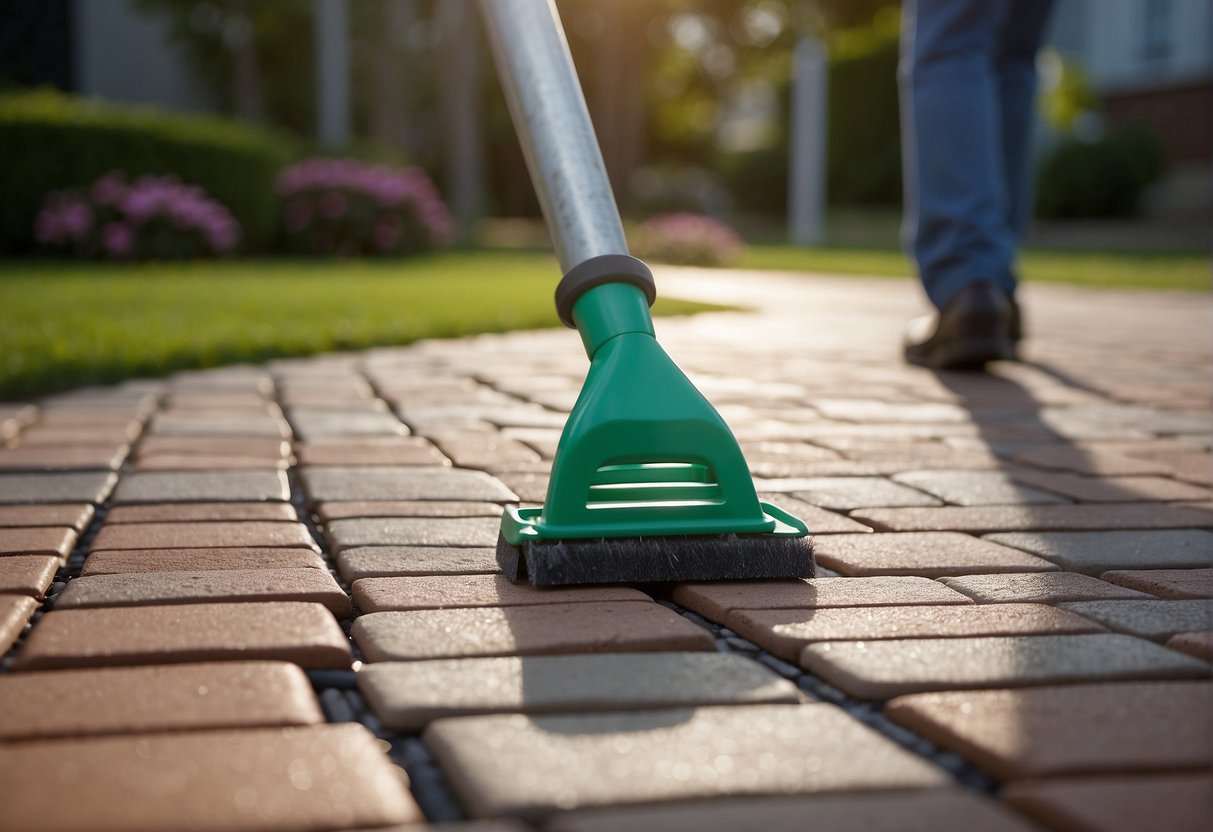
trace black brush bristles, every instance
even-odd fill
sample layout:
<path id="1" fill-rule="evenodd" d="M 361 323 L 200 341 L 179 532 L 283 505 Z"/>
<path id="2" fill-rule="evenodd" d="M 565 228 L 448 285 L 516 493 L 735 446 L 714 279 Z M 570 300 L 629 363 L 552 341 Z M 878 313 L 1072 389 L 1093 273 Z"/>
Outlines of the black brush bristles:
<path id="1" fill-rule="evenodd" d="M 643 583 L 813 577 L 816 571 L 810 537 L 732 534 L 722 535 L 622 538 L 571 539 L 514 546 L 499 536 L 497 547 L 497 561 L 510 581 L 529 579 L 534 586 L 554 586 L 586 584 Z"/>

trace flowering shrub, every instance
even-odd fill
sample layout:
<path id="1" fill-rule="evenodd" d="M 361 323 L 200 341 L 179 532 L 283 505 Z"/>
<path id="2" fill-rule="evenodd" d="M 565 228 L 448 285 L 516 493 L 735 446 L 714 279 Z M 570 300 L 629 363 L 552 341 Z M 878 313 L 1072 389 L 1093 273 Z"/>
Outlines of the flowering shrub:
<path id="1" fill-rule="evenodd" d="M 633 235 L 631 248 L 637 256 L 659 262 L 683 265 L 714 266 L 728 265 L 736 261 L 745 246 L 741 237 L 726 224 L 705 215 L 686 213 L 673 213 L 655 216 L 640 224 Z"/>
<path id="2" fill-rule="evenodd" d="M 348 159 L 314 158 L 292 165 L 279 175 L 275 189 L 284 202 L 282 224 L 286 246 L 299 253 L 342 256 L 411 254 L 451 244 L 455 226 L 435 186 L 420 168 L 395 169 Z"/>
<path id="3" fill-rule="evenodd" d="M 102 176 L 87 192 L 73 189 L 51 192 L 45 199 L 35 221 L 34 238 L 45 247 L 85 257 L 106 257 L 114 259 L 151 258 L 188 258 L 221 254 L 232 251 L 240 239 L 240 227 L 227 209 L 197 186 L 187 185 L 170 176 L 145 176 L 128 183 L 123 174 L 115 171 Z"/>

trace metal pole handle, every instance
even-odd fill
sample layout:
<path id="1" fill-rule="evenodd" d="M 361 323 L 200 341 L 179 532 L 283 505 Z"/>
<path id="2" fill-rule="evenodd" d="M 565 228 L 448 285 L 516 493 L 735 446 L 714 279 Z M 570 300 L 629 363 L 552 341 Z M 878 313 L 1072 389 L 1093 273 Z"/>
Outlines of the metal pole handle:
<path id="1" fill-rule="evenodd" d="M 553 0 L 480 0 L 480 7 L 513 122 L 563 271 L 599 255 L 628 254 L 627 244 L 604 163 L 559 17 Z"/>

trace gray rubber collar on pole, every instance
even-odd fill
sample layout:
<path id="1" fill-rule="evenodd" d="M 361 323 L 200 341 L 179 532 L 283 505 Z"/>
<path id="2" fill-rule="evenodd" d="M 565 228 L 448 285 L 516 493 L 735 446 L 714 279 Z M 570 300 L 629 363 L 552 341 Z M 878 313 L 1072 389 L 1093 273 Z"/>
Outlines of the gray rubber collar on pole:
<path id="1" fill-rule="evenodd" d="M 629 255 L 617 254 L 607 254 L 594 257 L 579 263 L 566 273 L 556 288 L 555 297 L 558 316 L 563 324 L 571 328 L 576 328 L 572 315 L 573 306 L 580 297 L 588 291 L 598 286 L 610 283 L 624 283 L 636 286 L 644 292 L 651 307 L 656 298 L 656 288 L 652 272 L 643 261 Z"/>

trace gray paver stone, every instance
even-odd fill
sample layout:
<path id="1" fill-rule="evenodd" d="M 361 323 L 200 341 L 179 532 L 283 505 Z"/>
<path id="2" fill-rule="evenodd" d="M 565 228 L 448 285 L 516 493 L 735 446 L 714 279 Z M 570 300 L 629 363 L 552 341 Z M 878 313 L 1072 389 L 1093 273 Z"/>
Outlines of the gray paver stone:
<path id="1" fill-rule="evenodd" d="M 475 816 L 539 817 L 560 809 L 730 796 L 796 794 L 879 788 L 940 786 L 947 781 L 943 772 L 829 705 L 813 704 L 678 709 L 620 714 L 577 715 L 530 718 L 518 715 L 471 717 L 443 720 L 431 724 L 423 736 L 451 778 L 453 787 Z"/>
<path id="2" fill-rule="evenodd" d="M 885 699 L 909 693 L 944 690 L 1009 687 L 1121 680 L 1208 678 L 1209 665 L 1144 640 L 1120 634 L 1093 634 L 1089 635 L 1051 635 L 861 642 L 830 642 L 807 645 L 801 655 L 802 666 L 852 695 L 866 699 Z"/>
<path id="3" fill-rule="evenodd" d="M 386 727 L 411 732 L 438 718 L 498 712 L 537 714 L 568 712 L 613 711 L 679 706 L 798 702 L 796 686 L 748 658 L 734 653 L 659 653 L 483 658 L 398 663 L 392 662 L 367 665 L 358 674 L 358 685 L 378 718 Z"/>
<path id="4" fill-rule="evenodd" d="M 449 468 L 402 467 L 396 468 L 382 467 L 314 467 L 304 469 L 302 475 L 305 490 L 311 501 L 420 500 L 492 501 L 505 502 L 515 500 L 516 496 L 499 481 L 483 472 Z"/>

